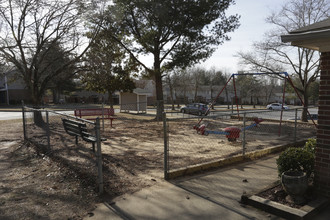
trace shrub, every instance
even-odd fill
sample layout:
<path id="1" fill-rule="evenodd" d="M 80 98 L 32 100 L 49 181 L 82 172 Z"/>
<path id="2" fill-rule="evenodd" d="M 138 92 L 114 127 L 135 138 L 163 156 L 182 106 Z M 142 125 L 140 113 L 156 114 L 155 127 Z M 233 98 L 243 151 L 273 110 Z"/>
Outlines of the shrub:
<path id="1" fill-rule="evenodd" d="M 302 171 L 306 173 L 308 178 L 313 173 L 314 169 L 315 154 L 314 151 L 315 144 L 313 144 L 313 140 L 311 140 L 302 148 L 291 147 L 287 148 L 284 152 L 282 152 L 277 160 L 277 164 L 279 176 L 281 176 L 283 172 L 288 171 Z"/>
<path id="2" fill-rule="evenodd" d="M 304 146 L 304 148 L 307 148 L 305 149 L 311 152 L 314 154 L 315 154 L 316 140 L 315 138 L 312 138 L 308 139 Z"/>

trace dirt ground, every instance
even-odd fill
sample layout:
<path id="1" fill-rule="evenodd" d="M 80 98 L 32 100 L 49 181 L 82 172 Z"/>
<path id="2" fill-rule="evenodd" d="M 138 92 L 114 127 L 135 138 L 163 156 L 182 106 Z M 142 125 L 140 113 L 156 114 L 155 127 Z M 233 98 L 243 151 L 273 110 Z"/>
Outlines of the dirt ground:
<path id="1" fill-rule="evenodd" d="M 184 167 L 217 160 L 230 157 L 236 155 L 242 154 L 243 148 L 243 141 L 245 141 L 245 152 L 249 152 L 287 144 L 294 143 L 294 124 L 289 122 L 283 122 L 280 127 L 278 121 L 270 121 L 264 120 L 257 126 L 249 127 L 255 123 L 252 119 L 246 121 L 245 127 L 248 127 L 245 131 L 245 140 L 243 139 L 244 131 L 240 130 L 238 138 L 234 141 L 229 141 L 224 133 L 224 129 L 230 127 L 235 127 L 241 129 L 244 127 L 243 122 L 241 121 L 229 119 L 204 119 L 200 124 L 206 124 L 206 131 L 209 131 L 210 135 L 200 135 L 192 128 L 199 121 L 196 119 L 190 119 L 188 120 L 179 120 L 169 121 L 169 154 L 170 160 L 169 165 L 170 169 L 179 169 Z M 297 141 L 312 137 L 316 134 L 316 128 L 311 124 L 299 124 L 297 127 L 297 134 L 296 139 Z M 215 132 L 215 134 L 211 134 L 211 132 Z"/>
<path id="2" fill-rule="evenodd" d="M 15 121 L 0 121 L 0 219 L 81 219 L 85 216 L 91 215 L 96 203 L 106 200 L 110 200 L 116 196 L 137 191 L 161 181 L 162 163 L 162 158 L 160 154 L 154 154 L 152 148 L 145 152 L 137 151 L 132 143 L 125 144 L 126 140 L 132 138 L 134 134 L 123 135 L 118 126 L 117 133 L 113 132 L 112 137 L 103 143 L 103 173 L 105 194 L 100 197 L 98 193 L 97 177 L 96 173 L 95 156 L 91 149 L 91 145 L 80 140 L 78 146 L 74 142 L 74 138 L 66 135 L 64 131 L 54 131 L 51 141 L 54 151 L 52 155 L 45 154 L 33 144 L 23 144 L 23 128 L 21 120 Z M 32 133 L 36 134 L 36 142 L 42 144 L 45 140 L 36 128 L 28 125 L 27 133 L 30 138 Z M 125 149 L 117 152 L 117 142 Z M 69 142 L 63 145 L 63 137 L 68 138 Z M 157 130 L 151 130 L 150 141 Z M 140 123 L 135 123 L 138 130 Z M 106 127 L 106 131 L 111 128 Z M 110 131 L 115 131 L 112 127 Z M 113 142 L 113 147 L 109 145 Z"/>
<path id="3" fill-rule="evenodd" d="M 0 219 L 80 219 L 93 209 L 95 203 L 99 201 L 98 197 L 92 186 L 88 186 L 82 182 L 76 173 L 45 155 L 38 154 L 32 145 L 23 144 L 23 134 L 22 123 L 19 121 L 0 121 L 0 128 Z"/>
<path id="4" fill-rule="evenodd" d="M 5 121 L 0 121 L 0 176 L 0 219 L 81 219 L 87 215 L 91 215 L 96 203 L 105 200 L 110 200 L 115 197 L 127 193 L 132 193 L 141 189 L 155 184 L 163 179 L 164 142 L 163 123 L 142 117 L 138 120 L 126 116 L 117 116 L 112 129 L 109 125 L 109 121 L 105 123 L 105 130 L 101 131 L 101 136 L 108 139 L 102 143 L 103 173 L 105 196 L 99 197 L 97 193 L 97 168 L 95 164 L 95 156 L 91 149 L 91 144 L 81 141 L 76 145 L 73 137 L 67 135 L 63 129 L 60 118 L 51 117 L 51 138 L 52 154 L 48 155 L 33 144 L 23 144 L 23 129 L 21 120 Z M 195 119 L 168 121 L 169 156 L 170 156 L 169 168 L 174 169 L 234 155 L 242 152 L 242 134 L 236 142 L 229 142 L 224 135 L 198 135 L 192 127 L 199 120 Z M 272 122 L 263 122 L 261 126 L 247 132 L 246 150 L 250 151 L 289 142 L 292 138 L 292 125 L 284 124 L 282 128 L 283 135 L 279 138 L 277 124 Z M 208 129 L 218 131 L 228 126 L 235 126 L 242 127 L 242 121 L 208 120 Z M 27 132 L 30 138 L 34 138 L 35 142 L 41 144 L 46 142 L 44 134 L 32 125 L 27 125 Z M 299 127 L 299 139 L 313 134 L 308 124 Z"/>
<path id="5" fill-rule="evenodd" d="M 274 202 L 276 202 L 292 208 L 296 208 L 299 209 L 310 202 L 316 199 L 317 199 L 317 197 L 314 192 L 313 190 L 312 183 L 310 183 L 308 188 L 304 196 L 305 201 L 301 204 L 295 204 L 285 191 L 282 185 L 278 181 L 277 185 L 276 185 L 261 192 L 257 194 L 256 195 Z"/>

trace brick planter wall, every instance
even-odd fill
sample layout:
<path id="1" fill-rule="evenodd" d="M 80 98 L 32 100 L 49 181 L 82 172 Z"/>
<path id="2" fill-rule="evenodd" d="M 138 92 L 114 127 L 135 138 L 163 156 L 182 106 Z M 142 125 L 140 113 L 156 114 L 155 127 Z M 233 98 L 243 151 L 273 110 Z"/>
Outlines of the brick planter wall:
<path id="1" fill-rule="evenodd" d="M 325 196 L 330 197 L 330 52 L 321 52 L 321 74 L 320 78 L 319 101 L 318 119 L 317 140 L 316 154 L 315 169 L 315 183 L 316 189 L 318 193 Z"/>

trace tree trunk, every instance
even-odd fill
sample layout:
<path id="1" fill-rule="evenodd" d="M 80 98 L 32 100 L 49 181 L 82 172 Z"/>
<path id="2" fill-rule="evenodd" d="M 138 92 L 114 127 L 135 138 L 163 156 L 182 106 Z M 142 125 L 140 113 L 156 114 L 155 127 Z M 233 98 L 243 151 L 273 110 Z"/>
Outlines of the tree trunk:
<path id="1" fill-rule="evenodd" d="M 108 91 L 108 101 L 111 109 L 112 107 L 113 109 L 114 101 L 112 95 L 112 91 Z"/>
<path id="2" fill-rule="evenodd" d="M 34 121 L 35 125 L 39 126 L 40 127 L 44 127 L 45 123 L 46 124 L 43 119 L 42 116 L 41 112 L 36 110 L 34 112 Z M 40 107 L 34 107 L 34 109 L 40 109 Z"/>
<path id="3" fill-rule="evenodd" d="M 56 96 L 57 98 L 56 103 L 59 103 L 60 102 L 61 88 L 59 87 L 57 87 L 56 92 Z"/>
<path id="4" fill-rule="evenodd" d="M 301 121 L 305 122 L 309 121 L 307 119 L 307 112 L 309 103 L 308 102 L 308 96 L 306 88 L 303 96 L 304 101 L 303 99 L 304 103 L 304 109 L 303 109 L 301 117 Z"/>
<path id="5" fill-rule="evenodd" d="M 53 102 L 54 104 L 57 103 L 57 96 L 56 89 L 53 88 L 52 91 Z"/>
<path id="6" fill-rule="evenodd" d="M 210 100 L 211 104 L 213 101 L 213 86 L 211 83 L 210 87 L 210 91 L 211 95 L 210 93 L 210 98 L 211 102 Z M 215 103 L 214 102 L 214 104 L 215 104 Z"/>
<path id="7" fill-rule="evenodd" d="M 33 103 L 33 108 L 36 109 L 33 113 L 33 118 L 35 125 L 40 126 L 38 127 L 44 128 L 45 124 L 44 120 L 43 119 L 41 111 L 37 111 L 41 108 L 42 97 L 39 96 L 38 91 L 37 89 L 34 89 L 31 91 Z"/>
<path id="8" fill-rule="evenodd" d="M 184 100 L 183 101 L 186 106 L 188 103 L 188 98 L 186 96 L 186 88 L 184 89 L 183 98 Z"/>
<path id="9" fill-rule="evenodd" d="M 177 108 L 180 108 L 180 102 L 176 92 L 175 93 L 175 99 L 177 104 Z"/>
<path id="10" fill-rule="evenodd" d="M 195 87 L 194 98 L 194 102 L 197 102 L 198 88 L 197 82 L 196 81 Z"/>
<path id="11" fill-rule="evenodd" d="M 175 110 L 174 102 L 173 87 L 172 83 L 170 78 L 168 78 L 169 87 L 170 91 L 170 97 L 172 106 L 172 110 Z"/>
<path id="12" fill-rule="evenodd" d="M 164 103 L 163 96 L 162 77 L 161 74 L 160 65 L 161 65 L 159 56 L 159 52 L 155 52 L 157 53 L 154 53 L 154 72 L 156 87 L 156 91 L 157 107 L 156 120 L 161 121 L 163 120 Z"/>
<path id="13" fill-rule="evenodd" d="M 227 102 L 227 109 L 230 109 L 230 104 L 231 104 L 229 100 L 228 91 L 226 87 L 225 86 L 225 90 Z"/>
<path id="14" fill-rule="evenodd" d="M 266 104 L 268 104 L 272 94 L 274 87 L 272 84 L 271 89 L 267 97 L 266 98 Z"/>
<path id="15" fill-rule="evenodd" d="M 213 85 L 211 82 L 210 89 L 210 93 L 211 91 L 210 98 L 210 102 L 212 105 L 211 104 L 211 109 L 214 110 L 214 105 L 215 105 L 217 100 L 214 100 L 213 97 Z"/>

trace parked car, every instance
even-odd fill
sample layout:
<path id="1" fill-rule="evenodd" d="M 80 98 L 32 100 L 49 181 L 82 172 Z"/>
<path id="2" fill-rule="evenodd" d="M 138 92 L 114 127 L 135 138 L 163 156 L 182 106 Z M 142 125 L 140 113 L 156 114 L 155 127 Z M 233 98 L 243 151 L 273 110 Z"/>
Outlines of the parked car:
<path id="1" fill-rule="evenodd" d="M 272 103 L 266 106 L 266 108 L 270 110 L 281 110 L 282 104 L 280 103 Z M 283 104 L 283 109 L 286 110 L 290 109 L 289 108 L 288 106 L 284 105 Z"/>
<path id="2" fill-rule="evenodd" d="M 312 120 L 310 119 L 317 120 L 318 120 L 318 114 L 309 114 L 311 115 L 307 115 L 307 120 Z"/>
<path id="3" fill-rule="evenodd" d="M 318 120 L 318 114 L 312 114 L 308 115 L 307 113 L 307 120 L 312 120 L 310 119 L 317 120 Z M 297 117 L 297 120 L 301 120 L 301 117 Z M 295 120 L 295 118 L 289 118 L 291 119 L 287 119 L 290 120 Z"/>
<path id="4" fill-rule="evenodd" d="M 187 105 L 180 108 L 180 112 L 182 113 L 195 114 L 202 116 L 200 115 L 206 115 L 207 109 L 208 111 L 208 106 L 206 104 L 200 103 L 193 103 L 191 104 L 187 104 Z"/>

